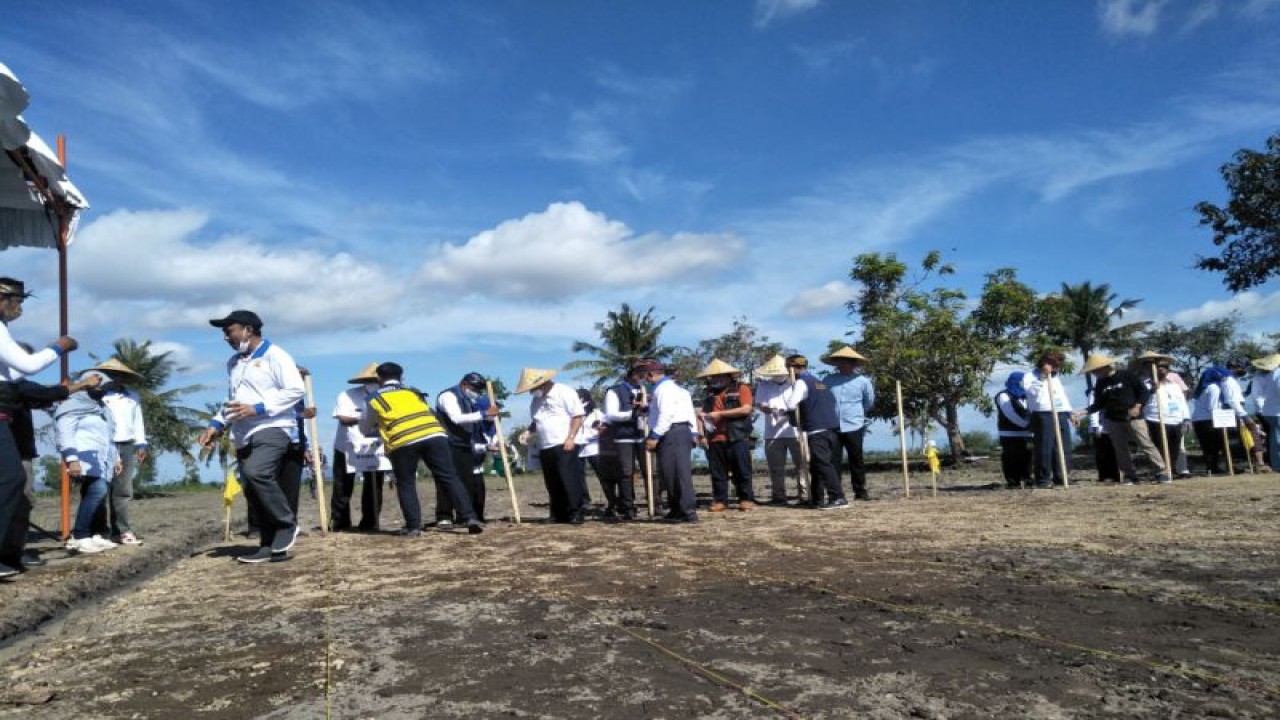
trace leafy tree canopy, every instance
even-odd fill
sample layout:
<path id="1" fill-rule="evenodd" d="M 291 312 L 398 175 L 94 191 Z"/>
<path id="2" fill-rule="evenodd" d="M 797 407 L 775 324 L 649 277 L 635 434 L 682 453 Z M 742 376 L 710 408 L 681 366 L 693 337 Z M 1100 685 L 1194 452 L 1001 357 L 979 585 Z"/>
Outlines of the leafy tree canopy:
<path id="1" fill-rule="evenodd" d="M 1197 203 L 1196 209 L 1200 216 L 1200 224 L 1213 230 L 1213 244 L 1222 250 L 1219 255 L 1197 258 L 1196 268 L 1223 273 L 1223 282 L 1233 293 L 1259 286 L 1280 271 L 1280 132 L 1267 139 L 1264 153 L 1243 148 L 1235 154 L 1233 160 L 1220 168 L 1230 196 L 1225 208 L 1206 202 Z"/>

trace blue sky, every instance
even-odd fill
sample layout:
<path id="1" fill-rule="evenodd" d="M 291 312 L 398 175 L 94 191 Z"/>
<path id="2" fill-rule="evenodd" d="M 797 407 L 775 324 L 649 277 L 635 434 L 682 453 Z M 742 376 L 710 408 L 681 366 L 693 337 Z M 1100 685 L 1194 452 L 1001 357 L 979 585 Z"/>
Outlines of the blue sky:
<path id="1" fill-rule="evenodd" d="M 560 367 L 574 339 L 594 339 L 593 324 L 623 301 L 673 318 L 666 339 L 683 345 L 721 334 L 741 315 L 772 338 L 812 355 L 852 327 L 842 305 L 858 291 L 847 278 L 852 256 L 870 250 L 893 251 L 911 262 L 936 247 L 958 266 L 957 282 L 975 290 L 988 270 L 1009 265 L 1041 292 L 1089 279 L 1142 302 L 1136 318 L 1194 323 L 1239 310 L 1247 331 L 1274 330 L 1280 297 L 1274 285 L 1232 297 L 1215 277 L 1189 267 L 1212 246 L 1192 207 L 1226 197 L 1217 168 L 1241 147 L 1258 147 L 1280 127 L 1280 1 L 1173 0 L 997 2 L 775 0 L 699 2 L 153 2 L 120 2 L 7 7 L 0 56 L 33 95 L 24 117 L 44 137 L 68 136 L 70 175 L 92 203 L 71 252 L 73 334 L 99 354 L 118 336 L 152 340 L 192 369 L 181 381 L 208 383 L 219 398 L 227 348 L 206 321 L 235 307 L 255 308 L 266 320 L 266 333 L 317 373 L 317 402 L 326 419 L 343 381 L 370 360 L 399 360 L 413 383 L 435 392 L 473 369 L 514 383 L 521 366 Z M 18 337 L 39 343 L 56 335 L 56 265 L 49 251 L 7 251 L 4 270 L 45 289 L 13 330 Z"/>

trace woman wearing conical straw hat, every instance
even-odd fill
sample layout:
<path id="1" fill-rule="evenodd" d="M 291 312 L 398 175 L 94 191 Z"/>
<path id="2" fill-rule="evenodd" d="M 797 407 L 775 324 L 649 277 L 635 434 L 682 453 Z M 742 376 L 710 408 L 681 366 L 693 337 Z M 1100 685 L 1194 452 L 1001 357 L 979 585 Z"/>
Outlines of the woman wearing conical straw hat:
<path id="1" fill-rule="evenodd" d="M 771 483 L 771 504 L 781 506 L 788 504 L 786 461 L 789 454 L 794 470 L 798 502 L 804 503 L 808 497 L 807 470 L 803 465 L 801 446 L 796 427 L 788 421 L 784 395 L 790 388 L 790 376 L 783 356 L 779 354 L 769 359 L 765 364 L 755 369 L 754 374 L 758 381 L 754 393 L 755 406 L 764 415 L 764 432 L 765 456 Z"/>
<path id="2" fill-rule="evenodd" d="M 120 544 L 131 545 L 142 545 L 129 520 L 129 505 L 133 496 L 133 478 L 138 467 L 147 458 L 147 440 L 140 396 L 128 387 L 129 383 L 138 381 L 142 377 L 114 356 L 91 368 L 105 374 L 111 381 L 106 386 L 103 401 L 112 417 L 114 430 L 112 439 L 122 466 L 122 471 L 111 478 L 108 500 L 94 519 L 94 530 Z"/>
<path id="3" fill-rule="evenodd" d="M 528 432 L 534 437 L 550 503 L 551 522 L 578 525 L 583 523 L 583 489 L 577 481 L 576 466 L 577 459 L 576 438 L 581 428 L 586 412 L 576 390 L 568 385 L 554 382 L 555 369 L 523 368 L 514 393 L 531 393 L 530 414 L 533 423 Z"/>
<path id="4" fill-rule="evenodd" d="M 1181 383 L 1173 381 L 1172 364 L 1175 358 L 1152 352 L 1145 352 L 1135 359 L 1142 381 L 1152 390 L 1143 412 L 1149 435 L 1158 450 L 1165 454 L 1166 464 L 1170 469 L 1169 476 L 1173 477 L 1173 469 L 1181 462 L 1186 463 L 1182 456 L 1182 427 L 1189 419 L 1189 410 Z"/>

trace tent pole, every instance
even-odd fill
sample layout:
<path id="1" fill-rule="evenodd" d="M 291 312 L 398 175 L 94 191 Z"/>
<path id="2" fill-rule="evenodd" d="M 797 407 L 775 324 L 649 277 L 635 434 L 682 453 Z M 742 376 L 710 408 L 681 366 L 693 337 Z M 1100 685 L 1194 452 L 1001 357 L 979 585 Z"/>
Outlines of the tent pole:
<path id="1" fill-rule="evenodd" d="M 68 303 L 68 271 L 67 254 L 70 229 L 70 208 L 66 208 L 55 206 L 58 219 L 58 234 L 59 306 L 59 336 L 69 336 Z M 71 513 L 70 509 L 71 493 L 70 478 L 64 463 L 61 474 L 61 530 L 63 541 L 71 535 Z M 57 147 L 58 159 L 65 171 L 67 165 L 65 136 L 60 134 L 57 137 Z M 69 383 L 69 354 L 63 353 L 60 359 L 60 377 L 63 384 Z"/>

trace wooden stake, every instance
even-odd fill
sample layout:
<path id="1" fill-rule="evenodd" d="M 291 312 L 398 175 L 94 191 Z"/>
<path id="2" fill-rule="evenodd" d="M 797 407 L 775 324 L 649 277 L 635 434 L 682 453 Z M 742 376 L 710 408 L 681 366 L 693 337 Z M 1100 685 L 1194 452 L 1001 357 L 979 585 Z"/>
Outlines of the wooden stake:
<path id="1" fill-rule="evenodd" d="M 315 481 L 316 493 L 321 529 L 322 534 L 327 536 L 329 532 L 328 509 L 324 486 L 324 476 L 316 418 L 314 414 L 308 420 L 308 432 L 310 440 L 312 470 Z M 304 377 L 307 407 L 315 408 L 313 385 L 311 374 L 307 373 Z"/>
<path id="2" fill-rule="evenodd" d="M 499 451 L 511 500 L 514 522 L 518 525 L 522 523 L 517 496 L 511 471 L 511 463 L 499 413 L 493 416 L 495 424 L 495 431 L 498 439 Z M 494 394 L 492 380 L 486 380 L 486 390 L 491 403 L 496 406 L 497 400 Z"/>
<path id="3" fill-rule="evenodd" d="M 1234 476 L 1234 471 L 1232 455 L 1229 440 L 1228 429 L 1224 427 L 1221 429 L 1224 446 L 1224 453 L 1226 457 L 1230 476 Z"/>
<path id="4" fill-rule="evenodd" d="M 1065 453 L 1059 415 L 1057 407 L 1057 403 L 1052 381 L 1054 373 L 1050 372 L 1045 380 L 1048 392 L 1051 410 L 1053 431 L 1057 450 L 1056 454 L 1059 464 L 1059 468 L 1062 476 L 1064 489 L 1070 488 L 1069 474 L 1065 457 Z"/>
<path id="5" fill-rule="evenodd" d="M 795 427 L 800 451 L 801 461 L 797 476 L 801 486 L 798 490 L 803 490 L 797 494 L 802 495 L 813 501 L 813 490 L 810 472 L 810 451 L 807 438 L 807 434 L 803 429 L 801 411 L 798 405 L 794 410 L 796 421 Z M 788 371 L 792 389 L 796 382 L 795 370 L 789 366 Z"/>
<path id="6" fill-rule="evenodd" d="M 900 381 L 895 380 L 900 452 L 901 457 L 904 487 L 904 497 L 910 498 L 910 489 L 909 466 L 905 433 L 905 425 L 903 399 L 902 390 Z"/>
<path id="7" fill-rule="evenodd" d="M 1156 397 L 1161 441 L 1166 474 L 1171 478 L 1174 474 L 1165 422 L 1165 402 L 1160 390 L 1160 383 L 1156 366 L 1153 362 L 1151 369 L 1154 390 Z"/>
<path id="8" fill-rule="evenodd" d="M 70 240 L 70 209 L 63 208 L 58 211 L 58 236 L 59 328 L 60 336 L 69 336 L 68 248 Z M 65 464 L 62 465 L 60 488 L 61 492 L 60 515 L 62 540 L 67 540 L 71 535 L 72 530 L 71 515 L 71 482 Z M 57 152 L 59 162 L 65 171 L 67 164 L 66 137 L 60 133 L 57 137 Z M 69 383 L 69 353 L 62 353 L 60 360 L 60 377 L 63 385 Z M 56 199 L 56 195 L 49 193 L 49 199 Z M 62 207 L 56 203 L 50 207 Z"/>

